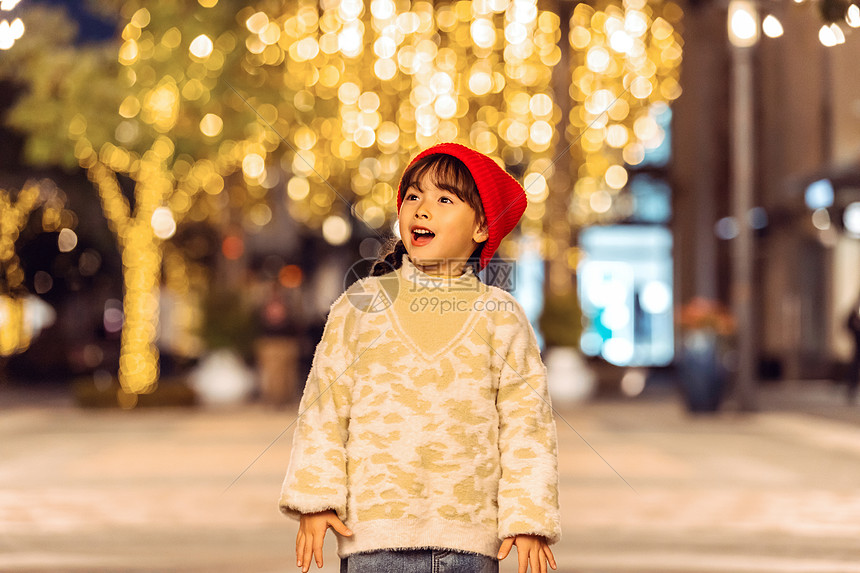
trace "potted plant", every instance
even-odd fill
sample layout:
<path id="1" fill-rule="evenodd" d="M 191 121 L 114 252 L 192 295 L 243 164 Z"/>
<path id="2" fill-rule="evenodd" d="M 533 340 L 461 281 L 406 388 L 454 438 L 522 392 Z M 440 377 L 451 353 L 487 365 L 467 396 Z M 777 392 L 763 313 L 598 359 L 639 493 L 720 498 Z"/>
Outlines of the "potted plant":
<path id="1" fill-rule="evenodd" d="M 202 403 L 212 405 L 232 404 L 246 401 L 255 387 L 255 373 L 247 364 L 253 358 L 254 342 L 258 328 L 254 310 L 238 290 L 213 286 L 203 298 L 202 307 L 202 319 L 199 330 L 199 335 L 207 350 L 197 367 L 191 374 L 189 382 Z"/>
<path id="2" fill-rule="evenodd" d="M 731 313 L 721 302 L 701 297 L 695 297 L 681 308 L 679 320 L 682 331 L 682 346 L 678 370 L 680 387 L 687 407 L 691 412 L 710 412 L 718 410 L 725 394 L 727 379 L 727 371 L 723 360 L 735 330 L 735 322 Z"/>
<path id="3" fill-rule="evenodd" d="M 544 305 L 538 324 L 546 345 L 545 362 L 547 369 L 548 386 L 552 399 L 559 403 L 572 403 L 582 401 L 591 397 L 596 387 L 596 376 L 588 366 L 579 349 L 579 343 L 582 330 L 582 314 L 576 292 L 572 290 L 565 294 L 550 294 L 545 298 Z"/>

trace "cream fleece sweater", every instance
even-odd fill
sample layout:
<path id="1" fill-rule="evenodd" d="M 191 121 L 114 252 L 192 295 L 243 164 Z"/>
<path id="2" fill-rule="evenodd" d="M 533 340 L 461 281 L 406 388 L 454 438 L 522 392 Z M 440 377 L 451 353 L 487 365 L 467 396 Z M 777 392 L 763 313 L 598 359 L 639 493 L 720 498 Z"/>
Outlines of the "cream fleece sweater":
<path id="1" fill-rule="evenodd" d="M 556 428 L 546 383 L 546 372 L 532 328 L 518 302 L 507 291 L 481 283 L 471 271 L 451 279 L 424 274 L 404 253 L 402 267 L 380 277 L 368 277 L 355 282 L 332 304 L 321 341 L 317 346 L 301 402 L 289 462 L 279 502 L 281 511 L 292 518 L 331 508 L 354 533 L 351 537 L 337 535 L 339 556 L 379 549 L 410 548 L 442 548 L 469 551 L 495 557 L 504 538 L 519 534 L 544 535 L 552 545 L 560 539 Z"/>

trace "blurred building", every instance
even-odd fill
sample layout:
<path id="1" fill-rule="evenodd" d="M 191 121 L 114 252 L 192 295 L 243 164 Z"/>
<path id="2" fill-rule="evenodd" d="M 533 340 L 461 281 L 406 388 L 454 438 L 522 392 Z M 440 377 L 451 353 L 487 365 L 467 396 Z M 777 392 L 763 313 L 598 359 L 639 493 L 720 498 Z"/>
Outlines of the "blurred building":
<path id="1" fill-rule="evenodd" d="M 749 215 L 755 231 L 755 264 L 753 288 L 759 376 L 797 379 L 838 378 L 853 349 L 844 322 L 860 291 L 860 242 L 852 213 L 860 212 L 860 77 L 856 72 L 856 55 L 860 49 L 860 37 L 847 28 L 845 43 L 826 48 L 819 39 L 822 21 L 816 8 L 787 2 L 779 14 L 785 33 L 777 38 L 762 37 L 753 49 L 755 160 L 754 209 Z M 672 181 L 673 185 L 676 296 L 685 301 L 696 295 L 727 300 L 730 288 L 730 243 L 737 229 L 730 207 L 730 110 L 731 64 L 724 5 L 709 3 L 689 5 L 685 12 L 685 51 L 682 81 L 684 92 L 674 106 Z"/>

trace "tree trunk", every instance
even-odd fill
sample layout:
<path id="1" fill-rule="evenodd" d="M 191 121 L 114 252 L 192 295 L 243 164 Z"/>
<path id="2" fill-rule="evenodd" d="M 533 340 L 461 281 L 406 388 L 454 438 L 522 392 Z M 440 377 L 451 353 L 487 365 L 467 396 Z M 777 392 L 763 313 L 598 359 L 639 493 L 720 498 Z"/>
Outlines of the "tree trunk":
<path id="1" fill-rule="evenodd" d="M 123 307 L 124 311 L 124 324 L 122 329 L 119 380 L 122 387 L 127 393 L 140 394 L 154 391 L 158 380 L 158 362 L 159 356 L 155 341 L 158 323 L 158 290 L 161 273 L 161 245 L 148 221 L 135 220 L 130 222 L 128 232 L 121 243 L 124 285 Z"/>

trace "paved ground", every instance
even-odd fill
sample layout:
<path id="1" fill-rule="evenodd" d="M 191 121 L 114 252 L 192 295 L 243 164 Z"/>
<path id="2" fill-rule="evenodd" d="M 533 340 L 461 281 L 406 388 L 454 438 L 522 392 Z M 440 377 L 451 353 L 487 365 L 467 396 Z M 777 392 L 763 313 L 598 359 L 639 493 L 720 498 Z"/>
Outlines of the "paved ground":
<path id="1" fill-rule="evenodd" d="M 561 442 L 563 541 L 554 548 L 560 571 L 586 573 L 814 573 L 860 572 L 860 408 L 837 407 L 825 400 L 803 399 L 814 407 L 807 413 L 787 399 L 773 395 L 765 403 L 772 411 L 744 415 L 728 411 L 715 416 L 689 417 L 672 397 L 604 401 L 560 410 L 558 433 Z M 80 571 L 293 572 L 296 525 L 276 512 L 276 499 L 288 456 L 292 429 L 280 435 L 295 417 L 294 409 L 278 412 L 255 405 L 229 410 L 189 410 L 83 411 L 61 400 L 9 404 L 0 408 L 0 571 L 76 572 Z M 328 539 L 323 571 L 338 572 L 333 538 Z M 516 572 L 514 553 L 502 564 L 502 572 Z M 256 458 L 254 465 L 228 490 L 228 485 Z M 594 451 L 620 472 L 635 493 Z"/>

